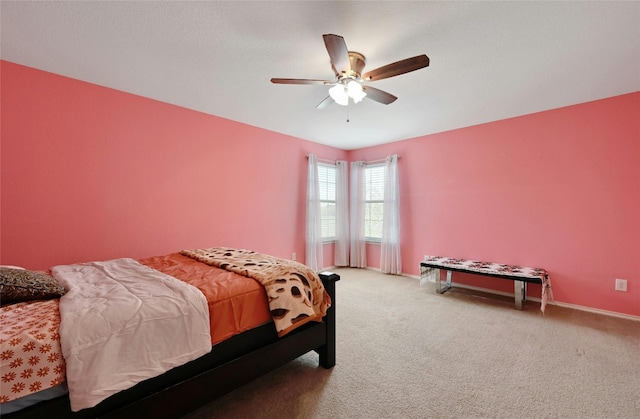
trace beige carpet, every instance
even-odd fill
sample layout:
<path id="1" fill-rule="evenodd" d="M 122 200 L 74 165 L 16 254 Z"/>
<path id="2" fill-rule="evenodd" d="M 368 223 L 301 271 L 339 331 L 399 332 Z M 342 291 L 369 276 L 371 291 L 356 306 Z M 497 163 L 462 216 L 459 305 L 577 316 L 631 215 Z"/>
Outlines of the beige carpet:
<path id="1" fill-rule="evenodd" d="M 385 275 L 371 270 L 335 269 L 342 279 L 337 284 L 337 365 L 329 371 L 317 366 L 317 354 L 310 353 L 186 416 L 190 419 L 209 418 L 640 418 L 640 322 L 549 306 L 544 317 L 535 302 L 527 302 L 523 311 L 516 310 L 511 299 L 455 289 L 443 295 L 435 294 L 433 283 L 421 288 L 417 279 Z"/>

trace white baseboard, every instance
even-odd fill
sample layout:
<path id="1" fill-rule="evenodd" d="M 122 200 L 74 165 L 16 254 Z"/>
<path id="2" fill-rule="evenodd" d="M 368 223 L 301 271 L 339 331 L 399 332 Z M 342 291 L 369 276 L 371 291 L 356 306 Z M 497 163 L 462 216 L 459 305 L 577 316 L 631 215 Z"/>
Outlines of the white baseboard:
<path id="1" fill-rule="evenodd" d="M 554 301 L 547 304 L 556 305 L 562 307 L 574 309 L 604 315 L 635 321 L 640 321 L 640 316 L 636 316 L 607 310 L 592 308 L 590 307 Z"/>

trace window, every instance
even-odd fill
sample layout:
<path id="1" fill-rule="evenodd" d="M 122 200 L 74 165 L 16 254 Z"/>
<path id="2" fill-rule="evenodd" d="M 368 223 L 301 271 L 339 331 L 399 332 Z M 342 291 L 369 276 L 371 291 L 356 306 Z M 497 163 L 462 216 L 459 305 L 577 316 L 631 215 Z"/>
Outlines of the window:
<path id="1" fill-rule="evenodd" d="M 382 237 L 383 219 L 384 193 L 384 164 L 378 165 L 368 165 L 365 169 L 365 238 L 369 241 L 380 241 Z"/>
<path id="2" fill-rule="evenodd" d="M 336 167 L 333 165 L 318 163 L 318 175 L 320 198 L 320 211 L 322 235 L 323 240 L 336 240 Z"/>

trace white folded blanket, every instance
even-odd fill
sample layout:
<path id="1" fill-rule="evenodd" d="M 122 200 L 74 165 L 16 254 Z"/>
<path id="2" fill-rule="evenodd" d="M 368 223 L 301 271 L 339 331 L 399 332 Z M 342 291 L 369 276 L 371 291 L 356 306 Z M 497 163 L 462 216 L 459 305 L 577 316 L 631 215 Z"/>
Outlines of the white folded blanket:
<path id="1" fill-rule="evenodd" d="M 110 261 L 57 266 L 52 269 L 53 275 L 68 291 L 60 300 L 60 338 L 65 363 L 72 411 L 92 407 L 109 396 L 203 355 L 211 350 L 208 306 L 204 295 L 195 287 L 139 263 L 132 259 L 118 259 Z"/>

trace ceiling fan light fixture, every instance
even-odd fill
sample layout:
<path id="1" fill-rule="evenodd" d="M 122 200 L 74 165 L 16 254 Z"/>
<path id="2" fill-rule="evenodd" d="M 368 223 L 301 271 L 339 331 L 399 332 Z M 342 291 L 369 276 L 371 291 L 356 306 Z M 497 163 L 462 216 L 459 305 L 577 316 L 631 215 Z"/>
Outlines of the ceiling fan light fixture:
<path id="1" fill-rule="evenodd" d="M 347 82 L 342 81 L 329 89 L 329 94 L 334 101 L 340 105 L 347 106 L 349 102 L 349 98 L 353 99 L 354 103 L 359 103 L 367 94 L 364 92 L 361 84 L 354 80 L 350 80 Z"/>
<path id="2" fill-rule="evenodd" d="M 347 87 L 348 96 L 353 99 L 354 103 L 359 103 L 367 94 L 364 92 L 361 84 L 353 80 L 348 82 Z"/>
<path id="3" fill-rule="evenodd" d="M 344 106 L 348 105 L 349 96 L 346 87 L 341 83 L 339 83 L 329 89 L 329 94 L 334 101 L 338 104 Z"/>

